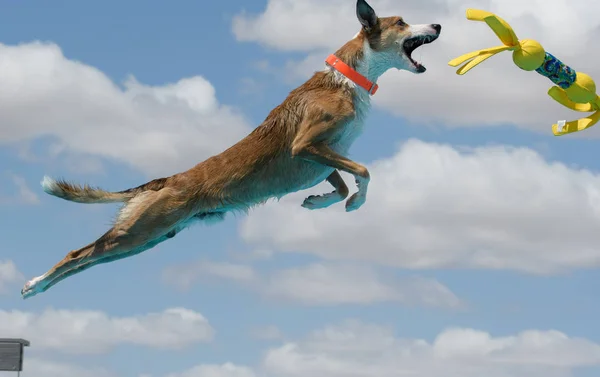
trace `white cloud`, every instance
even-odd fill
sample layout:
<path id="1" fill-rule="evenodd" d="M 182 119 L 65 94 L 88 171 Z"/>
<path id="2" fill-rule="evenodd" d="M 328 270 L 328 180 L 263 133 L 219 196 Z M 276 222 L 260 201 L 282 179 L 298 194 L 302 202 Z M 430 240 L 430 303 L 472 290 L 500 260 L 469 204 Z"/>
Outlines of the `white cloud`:
<path id="1" fill-rule="evenodd" d="M 581 367 L 600 367 L 600 345 L 584 338 L 575 338 L 556 330 L 540 330 L 532 329 L 509 335 L 494 335 L 484 331 L 468 328 L 447 328 L 432 339 L 409 338 L 398 336 L 392 327 L 366 323 L 355 320 L 347 320 L 335 325 L 330 325 L 312 332 L 302 339 L 284 342 L 267 350 L 256 368 L 231 363 L 217 364 L 201 364 L 180 372 L 171 373 L 165 377 L 249 377 L 268 376 L 291 377 L 319 376 L 326 377 L 369 377 L 373 376 L 390 377 L 409 375 L 417 377 L 437 377 L 441 375 L 449 377 L 571 377 Z M 85 377 L 114 377 L 122 375 L 101 368 L 72 365 L 33 358 L 25 360 L 24 377 L 42 375 L 49 377 L 75 375 Z M 139 377 L 152 377 L 148 373 Z"/>
<path id="2" fill-rule="evenodd" d="M 252 328 L 250 334 L 254 338 L 260 340 L 275 340 L 283 338 L 283 334 L 281 330 L 277 326 L 273 325 L 266 326 L 260 326 Z"/>
<path id="3" fill-rule="evenodd" d="M 246 283 L 253 283 L 258 278 L 252 267 L 244 265 L 229 263 L 219 263 L 207 261 L 198 261 L 196 262 L 173 266 L 166 268 L 163 272 L 163 279 L 166 283 L 177 287 L 183 290 L 187 290 L 195 283 L 200 280 L 208 278 L 218 278 Z"/>
<path id="4" fill-rule="evenodd" d="M 166 349 L 178 349 L 195 343 L 212 341 L 214 331 L 206 319 L 200 313 L 182 308 L 171 308 L 162 312 L 128 317 L 112 317 L 102 312 L 96 311 L 48 309 L 39 314 L 20 311 L 0 311 L 0 333 L 5 337 L 15 337 L 28 339 L 37 350 L 53 350 L 73 354 L 98 354 L 103 353 L 120 344 L 127 344 Z"/>
<path id="5" fill-rule="evenodd" d="M 242 223 L 241 234 L 249 244 L 281 252 L 306 252 L 328 259 L 359 260 L 412 269 L 457 268 L 510 269 L 534 273 L 551 273 L 580 268 L 591 268 L 600 265 L 600 234 L 597 230 L 600 219 L 600 175 L 568 167 L 560 163 L 547 161 L 530 149 L 499 146 L 485 147 L 468 150 L 411 140 L 405 143 L 393 157 L 375 162 L 370 168 L 372 179 L 366 204 L 357 213 L 345 213 L 342 204 L 323 210 L 309 211 L 299 206 L 306 195 L 331 191 L 325 185 L 289 196 L 276 203 L 270 203 L 253 211 Z"/>
<path id="6" fill-rule="evenodd" d="M 255 377 L 257 376 L 251 368 L 235 365 L 231 363 L 226 363 L 221 365 L 211 364 L 199 365 L 181 373 L 170 374 L 166 377 Z"/>
<path id="7" fill-rule="evenodd" d="M 207 80 L 199 76 L 188 78 L 162 86 L 147 86 L 130 77 L 121 89 L 97 68 L 64 57 L 58 45 L 34 42 L 16 46 L 0 45 L 0 85 L 3 89 L 0 93 L 0 143 L 22 143 L 42 137 L 50 137 L 53 143 L 48 151 L 50 156 L 95 156 L 122 161 L 150 175 L 170 174 L 191 167 L 198 162 L 224 149 L 245 135 L 250 130 L 244 118 L 234 109 L 218 102 L 215 89 Z"/>
<path id="8" fill-rule="evenodd" d="M 516 0 L 408 0 L 400 3 L 392 0 L 371 0 L 371 4 L 380 16 L 401 15 L 411 24 L 438 23 L 443 25 L 441 37 L 436 43 L 417 49 L 417 60 L 422 60 L 429 69 L 423 76 L 391 71 L 380 80 L 380 90 L 374 98 L 375 104 L 412 121 L 426 122 L 439 120 L 450 126 L 479 126 L 497 124 L 512 124 L 550 134 L 550 125 L 560 119 L 574 119 L 582 115 L 565 109 L 547 96 L 545 91 L 553 85 L 551 81 L 533 72 L 524 72 L 514 65 L 508 52 L 492 58 L 464 76 L 458 77 L 446 63 L 455 57 L 474 50 L 499 45 L 499 40 L 484 23 L 469 21 L 465 18 L 465 9 L 469 7 L 495 12 L 509 22 L 520 37 L 539 40 L 546 49 L 576 70 L 584 72 L 596 78 L 600 77 L 600 70 L 594 62 L 600 58 L 600 53 L 588 47 L 593 35 L 600 27 L 600 21 L 594 15 L 600 11 L 600 3 L 588 0 L 575 3 L 565 0 L 555 0 L 550 8 L 540 1 L 520 2 Z M 233 30 L 239 41 L 255 42 L 283 51 L 303 51 L 309 56 L 286 67 L 286 76 L 295 72 L 305 77 L 324 66 L 323 59 L 355 34 L 360 29 L 355 14 L 354 3 L 341 0 L 322 1 L 314 0 L 269 0 L 265 11 L 259 15 L 240 14 L 234 19 Z M 581 136 L 600 135 L 598 129 L 592 129 Z M 558 29 L 557 24 L 570 26 Z"/>
<path id="9" fill-rule="evenodd" d="M 24 371 L 20 374 L 24 377 L 44 376 L 42 377 L 63 377 L 67 376 L 88 377 L 125 377 L 125 375 L 100 367 L 94 367 L 65 363 L 59 363 L 43 359 L 31 358 L 26 358 L 24 362 Z M 225 363 L 223 364 L 201 364 L 179 373 L 170 373 L 164 377 L 256 377 L 255 372 L 250 367 L 236 365 L 231 363 Z M 0 377 L 15 377 L 14 372 L 0 372 Z M 149 374 L 142 374 L 138 377 L 153 377 Z"/>
<path id="10" fill-rule="evenodd" d="M 0 294 L 7 294 L 10 287 L 14 284 L 24 280 L 24 276 L 17 268 L 14 262 L 10 260 L 0 260 Z"/>
<path id="11" fill-rule="evenodd" d="M 585 339 L 573 338 L 555 330 L 547 331 L 530 330 L 509 336 L 494 336 L 482 331 L 464 328 L 455 328 L 442 331 L 432 342 L 422 339 L 397 338 L 391 328 L 354 321 L 347 321 L 337 326 L 330 326 L 310 334 L 306 339 L 287 343 L 269 350 L 264 359 L 264 367 L 269 374 L 284 377 L 318 376 L 325 377 L 369 377 L 374 376 L 387 377 L 408 375 L 419 377 L 568 377 L 579 367 L 600 365 L 600 345 Z"/>
<path id="12" fill-rule="evenodd" d="M 276 272 L 268 280 L 263 289 L 266 295 L 276 299 L 302 303 L 309 305 L 368 304 L 380 302 L 399 302 L 406 305 L 421 305 L 457 308 L 462 305 L 461 301 L 445 286 L 433 279 L 415 278 L 394 279 L 373 269 L 363 266 L 313 264 L 305 267 L 287 269 Z"/>
<path id="13" fill-rule="evenodd" d="M 31 190 L 24 177 L 13 173 L 7 173 L 9 180 L 2 180 L 8 183 L 12 184 L 13 188 L 7 190 L 2 187 L 0 194 L 0 204 L 8 205 L 21 204 L 31 205 L 39 203 L 39 198 L 36 193 Z M 7 194 L 7 192 L 14 191 L 14 194 Z"/>
<path id="14" fill-rule="evenodd" d="M 31 358 L 25 358 L 24 365 L 24 369 L 20 376 L 27 377 L 33 377 L 37 376 L 50 377 L 63 377 L 67 376 L 88 377 L 125 377 L 124 374 L 115 372 L 101 367 L 93 367 L 74 364 L 54 362 L 45 359 Z M 170 373 L 164 377 L 256 377 L 257 375 L 250 367 L 237 365 L 229 362 L 221 364 L 201 364 L 179 373 Z M 0 372 L 0 377 L 15 377 L 15 372 Z M 154 377 L 150 374 L 142 374 L 138 377 Z"/>
<path id="15" fill-rule="evenodd" d="M 39 204 L 39 197 L 32 191 L 23 177 L 18 175 L 12 174 L 12 180 L 15 186 L 17 187 L 18 191 L 17 198 L 16 196 L 17 201 L 27 204 Z"/>
<path id="16" fill-rule="evenodd" d="M 458 308 L 464 305 L 447 287 L 435 280 L 415 277 L 399 279 L 366 266 L 322 264 L 317 263 L 301 267 L 277 270 L 263 275 L 256 273 L 250 266 L 227 263 L 202 262 L 172 266 L 164 271 L 163 278 L 166 283 L 185 290 L 189 289 L 196 280 L 211 278 L 219 278 L 240 283 L 243 288 L 253 290 L 267 298 L 276 300 L 293 302 L 305 305 L 320 306 L 351 304 L 364 305 L 381 302 L 397 302 L 407 305 L 419 305 Z"/>
<path id="17" fill-rule="evenodd" d="M 101 367 L 81 366 L 66 363 L 62 363 L 41 359 L 25 357 L 24 359 L 23 372 L 21 372 L 21 377 L 37 377 L 41 376 L 46 377 L 64 377 L 68 376 L 87 377 L 117 377 L 117 375 Z M 14 377 L 17 375 L 13 372 L 0 372 L 0 377 Z"/>

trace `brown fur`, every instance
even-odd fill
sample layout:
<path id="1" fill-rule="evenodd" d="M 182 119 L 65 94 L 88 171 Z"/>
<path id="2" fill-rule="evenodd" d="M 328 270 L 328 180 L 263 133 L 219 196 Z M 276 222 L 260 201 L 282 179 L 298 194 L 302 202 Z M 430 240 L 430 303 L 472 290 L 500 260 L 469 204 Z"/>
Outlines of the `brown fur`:
<path id="1" fill-rule="evenodd" d="M 166 178 L 156 179 L 134 188 L 113 193 L 87 186 L 82 187 L 63 181 L 57 182 L 46 191 L 67 200 L 85 203 L 121 201 L 125 203 L 120 215 L 111 229 L 96 241 L 80 249 L 71 252 L 44 275 L 29 282 L 22 290 L 24 297 L 44 291 L 65 278 L 97 264 L 109 262 L 140 253 L 173 236 L 195 219 L 221 219 L 226 211 L 245 210 L 270 198 L 279 198 L 289 193 L 310 187 L 325 179 L 335 188 L 330 194 L 309 196 L 304 204 L 310 206 L 323 197 L 332 198 L 337 203 L 348 196 L 349 190 L 338 171 L 349 173 L 356 178 L 359 190 L 347 200 L 346 207 L 350 208 L 365 197 L 369 176 L 367 168 L 336 152 L 334 145 L 344 137 L 345 129 L 355 117 L 356 90 L 337 78 L 332 71 L 321 71 L 314 74 L 308 81 L 290 92 L 287 98 L 270 112 L 264 122 L 243 139 L 223 152 L 200 163 L 188 170 Z M 358 36 L 348 42 L 334 54 L 356 70 L 363 58 L 365 41 L 376 51 L 392 48 L 399 35 L 406 32 L 406 26 L 398 25 L 399 17 L 378 18 L 377 24 L 362 29 Z"/>

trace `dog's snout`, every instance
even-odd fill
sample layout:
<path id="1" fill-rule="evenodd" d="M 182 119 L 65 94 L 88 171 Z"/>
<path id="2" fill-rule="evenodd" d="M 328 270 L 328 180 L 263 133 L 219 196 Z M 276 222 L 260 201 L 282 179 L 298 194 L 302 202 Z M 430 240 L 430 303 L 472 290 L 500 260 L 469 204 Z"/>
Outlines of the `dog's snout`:
<path id="1" fill-rule="evenodd" d="M 438 35 L 441 31 L 441 25 L 439 24 L 431 24 L 431 26 L 436 32 Z"/>

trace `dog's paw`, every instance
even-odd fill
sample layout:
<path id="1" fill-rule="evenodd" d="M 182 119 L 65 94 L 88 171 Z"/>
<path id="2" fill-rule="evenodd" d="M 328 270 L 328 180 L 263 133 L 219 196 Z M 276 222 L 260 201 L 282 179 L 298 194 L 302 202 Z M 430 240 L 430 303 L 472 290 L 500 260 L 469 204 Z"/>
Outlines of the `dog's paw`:
<path id="1" fill-rule="evenodd" d="M 358 192 L 354 194 L 346 201 L 345 206 L 346 212 L 349 212 L 354 211 L 360 208 L 366 201 L 366 195 L 360 192 Z"/>
<path id="2" fill-rule="evenodd" d="M 325 208 L 331 206 L 331 205 L 341 201 L 343 198 L 340 194 L 335 191 L 330 193 L 321 195 L 312 195 L 306 198 L 301 205 L 303 207 L 312 210 Z"/>
<path id="3" fill-rule="evenodd" d="M 38 277 L 34 278 L 27 282 L 24 286 L 21 291 L 22 298 L 25 299 L 32 297 L 39 293 L 43 292 L 45 285 L 43 282 L 43 275 Z"/>

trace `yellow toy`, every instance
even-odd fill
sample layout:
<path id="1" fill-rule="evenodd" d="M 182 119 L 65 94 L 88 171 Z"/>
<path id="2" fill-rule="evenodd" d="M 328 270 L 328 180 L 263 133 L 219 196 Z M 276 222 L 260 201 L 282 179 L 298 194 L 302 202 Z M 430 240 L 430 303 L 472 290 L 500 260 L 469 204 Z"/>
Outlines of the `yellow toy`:
<path id="1" fill-rule="evenodd" d="M 552 126 L 553 133 L 557 136 L 584 130 L 594 125 L 600 118 L 600 98 L 596 93 L 596 86 L 591 77 L 583 73 L 575 71 L 547 52 L 543 48 L 537 41 L 529 39 L 519 40 L 511 27 L 504 20 L 492 13 L 486 11 L 474 9 L 467 9 L 466 14 L 468 20 L 485 21 L 500 39 L 504 45 L 472 52 L 451 60 L 448 64 L 454 67 L 467 62 L 457 70 L 457 74 L 462 75 L 474 67 L 497 53 L 508 50 L 513 52 L 513 61 L 520 68 L 527 71 L 535 71 L 548 78 L 556 85 L 549 89 L 548 93 L 554 100 L 572 110 L 583 112 L 596 111 L 592 115 L 578 120 L 568 122 L 560 121 Z"/>

